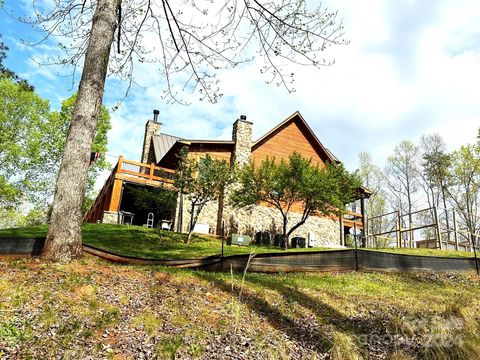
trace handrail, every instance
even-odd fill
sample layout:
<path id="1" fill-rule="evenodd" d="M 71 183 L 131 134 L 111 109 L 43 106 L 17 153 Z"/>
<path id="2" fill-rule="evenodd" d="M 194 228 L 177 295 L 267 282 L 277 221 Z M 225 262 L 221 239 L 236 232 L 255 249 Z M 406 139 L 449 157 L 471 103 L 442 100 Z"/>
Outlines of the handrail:
<path id="1" fill-rule="evenodd" d="M 136 176 L 148 179 L 172 183 L 174 182 L 172 176 L 176 172 L 173 170 L 157 166 L 153 163 L 149 164 L 124 159 L 123 156 L 120 156 L 116 173 L 122 173 Z M 138 167 L 138 169 L 127 169 L 129 167 L 124 165 L 130 165 L 134 167 Z M 161 173 L 166 174 L 166 176 L 161 176 Z M 160 176 L 155 175 L 157 172 Z"/>
<path id="2" fill-rule="evenodd" d="M 153 164 L 148 164 L 135 161 L 131 160 L 122 159 L 122 166 L 124 162 L 125 163 L 134 165 L 142 167 L 147 167 L 152 168 L 174 174 L 175 172 L 175 170 L 173 170 L 157 166 L 152 163 Z"/>

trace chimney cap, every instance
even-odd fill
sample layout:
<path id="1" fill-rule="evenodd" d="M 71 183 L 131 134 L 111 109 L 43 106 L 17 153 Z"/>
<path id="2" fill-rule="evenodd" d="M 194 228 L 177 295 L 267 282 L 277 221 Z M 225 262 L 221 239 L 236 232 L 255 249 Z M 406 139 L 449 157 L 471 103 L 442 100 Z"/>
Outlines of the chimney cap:
<path id="1" fill-rule="evenodd" d="M 153 111 L 153 120 L 156 124 L 158 122 L 157 119 L 158 121 L 158 116 L 160 112 L 159 110 L 155 109 Z"/>
<path id="2" fill-rule="evenodd" d="M 246 120 L 247 118 L 247 116 L 245 115 L 240 115 L 240 120 Z"/>

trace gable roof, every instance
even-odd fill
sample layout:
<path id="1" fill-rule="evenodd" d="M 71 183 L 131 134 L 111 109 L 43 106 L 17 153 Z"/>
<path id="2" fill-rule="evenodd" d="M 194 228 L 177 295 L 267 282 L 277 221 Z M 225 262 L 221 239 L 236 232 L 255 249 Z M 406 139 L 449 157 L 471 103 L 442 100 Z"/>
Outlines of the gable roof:
<path id="1" fill-rule="evenodd" d="M 331 151 L 324 147 L 324 146 L 319 140 L 313 131 L 302 116 L 299 111 L 297 111 L 294 113 L 265 134 L 258 139 L 252 143 L 252 151 L 258 147 L 272 137 L 277 133 L 285 126 L 297 120 L 299 121 L 301 126 L 306 130 L 307 134 L 311 139 L 313 143 L 324 155 L 327 159 L 334 163 L 340 163 L 340 161 L 335 157 Z"/>
<path id="2" fill-rule="evenodd" d="M 168 155 L 169 159 L 180 148 L 186 145 L 188 146 L 195 145 L 200 146 L 219 145 L 228 148 L 232 147 L 233 150 L 234 141 L 230 140 L 208 140 L 186 139 L 181 138 L 165 134 L 159 134 L 152 137 L 153 138 L 155 154 L 157 163 L 158 163 Z M 327 159 L 333 163 L 340 163 L 340 160 L 328 149 L 321 143 L 313 131 L 298 110 L 276 126 L 261 137 L 252 143 L 252 152 L 262 144 L 275 135 L 290 123 L 297 121 L 307 136 L 319 153 L 323 155 L 322 158 Z"/>

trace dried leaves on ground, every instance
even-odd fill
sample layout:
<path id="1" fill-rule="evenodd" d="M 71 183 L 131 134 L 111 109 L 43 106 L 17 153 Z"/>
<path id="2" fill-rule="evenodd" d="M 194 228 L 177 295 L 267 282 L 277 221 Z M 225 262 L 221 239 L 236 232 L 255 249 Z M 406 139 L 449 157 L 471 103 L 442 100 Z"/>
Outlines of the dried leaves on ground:
<path id="1" fill-rule="evenodd" d="M 214 273 L 153 267 L 138 267 L 109 264 L 90 257 L 68 264 L 47 263 L 37 260 L 5 260 L 0 262 L 0 358 L 139 359 L 258 359 L 262 358 L 283 359 L 388 359 L 443 358 L 438 354 L 448 354 L 445 358 L 476 359 L 480 351 L 480 282 L 474 275 L 411 275 L 364 273 L 330 274 L 249 274 L 242 280 L 242 274 Z"/>

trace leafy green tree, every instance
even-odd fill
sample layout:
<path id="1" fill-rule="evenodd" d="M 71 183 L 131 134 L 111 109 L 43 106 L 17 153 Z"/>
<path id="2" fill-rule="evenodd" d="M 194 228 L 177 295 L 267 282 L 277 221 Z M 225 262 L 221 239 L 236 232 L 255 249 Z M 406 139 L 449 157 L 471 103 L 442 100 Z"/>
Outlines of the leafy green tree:
<path id="1" fill-rule="evenodd" d="M 50 120 L 49 103 L 7 76 L 0 74 L 0 202 L 18 202 L 25 193 L 31 180 L 27 176 L 26 171 L 40 163 L 37 151 L 41 142 L 41 130 Z M 38 172 L 42 171 L 41 167 L 34 169 Z"/>
<path id="2" fill-rule="evenodd" d="M 71 121 L 76 95 L 72 96 L 64 101 L 60 112 L 51 112 L 48 101 L 41 98 L 34 92 L 8 77 L 0 75 L 0 205 L 14 207 L 21 202 L 31 202 L 39 206 L 45 207 L 52 197 L 54 192 L 54 186 L 68 131 Z M 93 197 L 93 188 L 95 179 L 100 171 L 108 166 L 105 157 L 107 142 L 107 133 L 110 128 L 110 117 L 106 108 L 102 107 L 93 150 L 102 153 L 102 157 L 90 166 L 87 191 L 87 197 Z"/>
<path id="3" fill-rule="evenodd" d="M 355 199 L 357 187 L 361 186 L 361 182 L 357 175 L 349 173 L 342 165 L 327 164 L 323 166 L 312 164 L 311 159 L 304 158 L 297 153 L 292 153 L 287 161 L 276 162 L 274 158 L 266 158 L 258 167 L 253 163 L 247 164 L 239 171 L 239 183 L 232 192 L 231 201 L 236 207 L 246 207 L 265 203 L 277 209 L 281 215 L 283 225 L 282 230 L 287 239 L 284 245 L 288 247 L 288 238 L 298 227 L 302 226 L 310 215 L 325 215 L 338 214 L 339 210 L 344 209 L 345 205 Z M 299 221 L 289 228 L 289 215 L 294 205 L 300 205 L 302 209 L 302 215 Z"/>
<path id="4" fill-rule="evenodd" d="M 480 149 L 474 145 L 461 146 L 459 150 L 453 152 L 451 160 L 451 165 L 449 173 L 449 185 L 446 189 L 450 202 L 454 205 L 470 235 L 470 243 L 478 245 L 478 239 L 476 239 L 480 231 Z"/>
<path id="5" fill-rule="evenodd" d="M 160 188 L 147 189 L 145 188 L 132 188 L 134 187 L 128 189 L 133 193 L 134 202 L 133 204 L 135 208 L 145 211 L 146 213 L 151 212 L 155 214 L 155 219 L 159 220 L 167 218 L 171 215 L 172 211 L 175 207 L 177 198 L 177 192 Z"/>
<path id="6" fill-rule="evenodd" d="M 74 94 L 62 102 L 61 110 L 52 112 L 48 115 L 48 120 L 36 129 L 31 129 L 32 146 L 30 146 L 30 164 L 25 171 L 26 176 L 28 180 L 27 186 L 32 198 L 46 202 L 50 201 L 55 189 L 52 180 L 56 178 L 58 171 L 72 117 L 73 110 L 76 99 L 76 94 Z M 93 144 L 92 151 L 101 153 L 101 157 L 91 164 L 89 169 L 84 204 L 84 211 L 88 209 L 88 204 L 90 200 L 95 198 L 94 189 L 95 180 L 101 171 L 109 167 L 105 157 L 108 142 L 107 135 L 108 131 L 111 127 L 110 120 L 110 116 L 107 109 L 102 105 L 99 118 L 99 123 Z"/>
<path id="7" fill-rule="evenodd" d="M 110 165 L 106 160 L 106 156 L 108 140 L 108 132 L 111 128 L 110 115 L 106 107 L 102 105 L 100 110 L 98 123 L 91 151 L 102 154 L 95 162 L 90 165 L 88 173 L 86 192 L 85 197 L 94 198 L 94 187 L 95 181 L 101 171 L 110 167 Z M 77 94 L 74 94 L 62 102 L 61 111 L 52 114 L 56 118 L 55 122 L 57 129 L 61 129 L 61 133 L 58 137 L 56 144 L 50 149 L 55 155 L 55 172 L 58 172 L 61 157 L 64 151 L 65 143 L 72 120 L 74 108 L 77 98 Z"/>
<path id="8" fill-rule="evenodd" d="M 230 167 L 225 160 L 218 160 L 214 159 L 209 155 L 198 160 L 189 157 L 187 148 L 184 146 L 179 155 L 179 164 L 176 170 L 175 177 L 175 185 L 182 197 L 186 197 L 190 202 L 188 211 L 190 218 L 188 234 L 186 241 L 188 245 L 199 216 L 205 205 L 211 201 L 218 200 L 220 195 L 224 192 L 225 187 L 230 183 L 232 179 Z"/>

